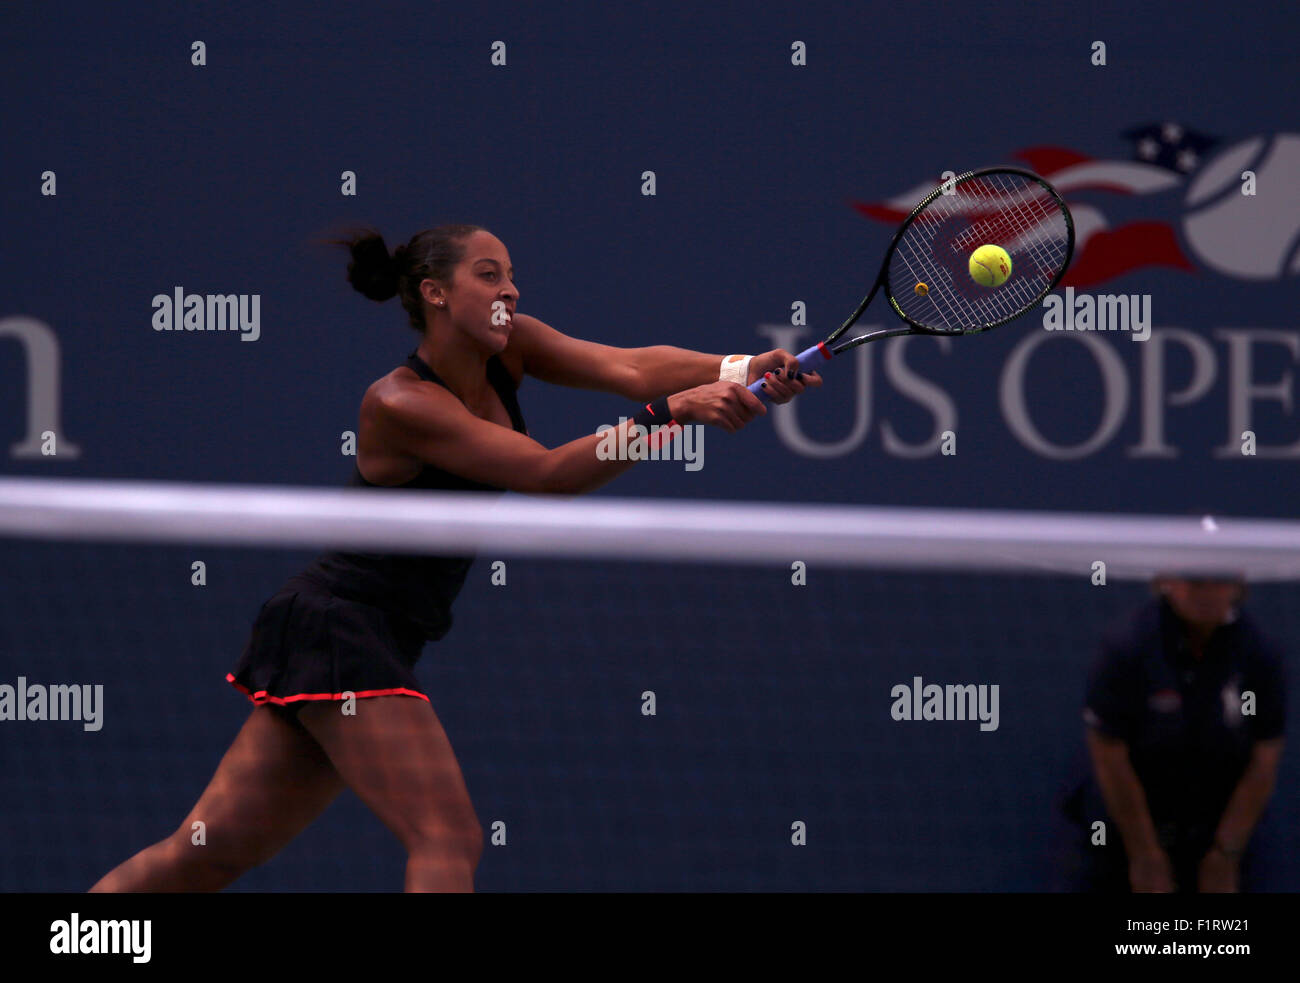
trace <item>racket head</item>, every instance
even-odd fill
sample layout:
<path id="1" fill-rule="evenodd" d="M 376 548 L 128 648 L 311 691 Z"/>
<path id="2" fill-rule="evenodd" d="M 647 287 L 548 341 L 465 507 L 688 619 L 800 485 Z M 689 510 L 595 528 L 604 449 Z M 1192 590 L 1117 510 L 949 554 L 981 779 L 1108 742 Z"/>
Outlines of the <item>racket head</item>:
<path id="1" fill-rule="evenodd" d="M 912 210 L 896 233 L 883 263 L 879 282 L 892 309 L 915 333 L 957 335 L 982 332 L 1006 323 L 1032 310 L 1061 281 L 1072 257 L 1075 238 L 1073 221 L 1066 203 L 1047 181 L 1030 171 L 1010 166 L 969 171 L 937 187 Z M 970 255 L 985 243 L 1001 246 L 1011 256 L 1011 275 L 998 287 L 981 286 L 970 276 Z M 837 351 L 882 335 L 874 332 L 835 347 Z M 924 293 L 917 291 L 917 284 L 925 284 Z"/>

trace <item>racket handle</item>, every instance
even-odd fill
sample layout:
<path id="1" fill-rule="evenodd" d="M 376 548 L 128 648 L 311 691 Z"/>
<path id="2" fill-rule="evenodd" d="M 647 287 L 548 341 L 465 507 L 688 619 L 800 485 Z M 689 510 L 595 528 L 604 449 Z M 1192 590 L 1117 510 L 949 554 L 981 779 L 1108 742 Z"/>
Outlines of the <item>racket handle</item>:
<path id="1" fill-rule="evenodd" d="M 830 349 L 826 347 L 824 343 L 819 343 L 807 349 L 798 356 L 799 368 L 801 372 L 815 371 L 818 365 L 831 357 Z M 748 386 L 749 391 L 764 399 L 768 398 L 767 390 L 763 387 L 764 379 L 760 378 Z"/>

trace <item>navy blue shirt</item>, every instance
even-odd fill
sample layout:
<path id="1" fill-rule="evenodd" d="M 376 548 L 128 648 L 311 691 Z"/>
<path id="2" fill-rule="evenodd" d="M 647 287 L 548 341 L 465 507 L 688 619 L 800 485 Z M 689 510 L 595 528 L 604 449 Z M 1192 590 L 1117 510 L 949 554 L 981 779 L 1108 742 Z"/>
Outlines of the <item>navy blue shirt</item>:
<path id="1" fill-rule="evenodd" d="M 1285 695 L 1281 655 L 1244 612 L 1212 633 L 1199 660 L 1191 656 L 1184 623 L 1162 597 L 1144 604 L 1124 626 L 1107 634 L 1087 686 L 1084 719 L 1096 732 L 1125 741 L 1136 774 L 1144 790 L 1152 818 L 1163 839 L 1204 842 L 1212 833 L 1248 763 L 1254 743 L 1284 735 Z M 1243 713 L 1243 693 L 1254 693 L 1253 713 Z"/>

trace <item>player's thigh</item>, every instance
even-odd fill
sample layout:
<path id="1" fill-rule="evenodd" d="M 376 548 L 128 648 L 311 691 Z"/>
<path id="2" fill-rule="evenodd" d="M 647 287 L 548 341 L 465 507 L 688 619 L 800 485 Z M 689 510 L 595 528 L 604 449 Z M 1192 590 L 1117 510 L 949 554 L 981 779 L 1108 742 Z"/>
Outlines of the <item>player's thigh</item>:
<path id="1" fill-rule="evenodd" d="M 266 705 L 255 707 L 219 764 L 214 775 L 176 834 L 212 861 L 239 866 L 251 866 L 267 861 L 326 808 L 346 785 L 320 746 L 287 709 Z"/>
<path id="2" fill-rule="evenodd" d="M 430 703 L 410 695 L 357 699 L 354 714 L 343 714 L 338 703 L 324 703 L 303 707 L 299 720 L 327 753 L 337 772 L 408 848 L 431 844 L 476 852 L 481 848 L 481 829 L 452 746 Z"/>

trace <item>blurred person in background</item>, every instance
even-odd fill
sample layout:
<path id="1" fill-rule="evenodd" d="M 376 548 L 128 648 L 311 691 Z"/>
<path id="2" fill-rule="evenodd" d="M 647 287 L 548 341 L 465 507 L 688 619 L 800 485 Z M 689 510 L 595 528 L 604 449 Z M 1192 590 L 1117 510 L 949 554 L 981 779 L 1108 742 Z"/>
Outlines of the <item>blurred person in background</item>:
<path id="1" fill-rule="evenodd" d="M 1084 859 L 1076 889 L 1099 892 L 1233 893 L 1249 889 L 1252 834 L 1273 792 L 1283 746 L 1285 696 L 1282 657 L 1241 606 L 1247 588 L 1239 576 L 1160 576 L 1153 583 L 1154 597 L 1106 635 L 1088 681 L 1084 713 L 1091 780 L 1080 785 L 1067 802 L 1067 814 L 1082 827 Z M 1092 823 L 1106 821 L 1105 843 L 1098 845 Z"/>

